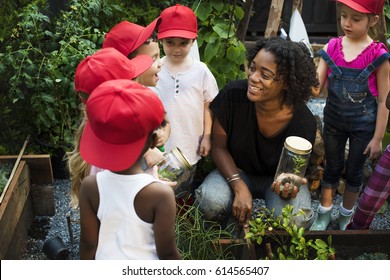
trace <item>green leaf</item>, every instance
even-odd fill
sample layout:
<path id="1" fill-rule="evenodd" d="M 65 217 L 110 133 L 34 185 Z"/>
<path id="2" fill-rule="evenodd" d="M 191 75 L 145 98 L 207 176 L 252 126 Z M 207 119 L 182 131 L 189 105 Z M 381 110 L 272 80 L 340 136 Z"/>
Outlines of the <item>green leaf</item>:
<path id="1" fill-rule="evenodd" d="M 199 6 L 197 11 L 196 14 L 198 18 L 202 21 L 204 21 L 208 18 L 212 11 L 212 6 L 204 3 Z"/>
<path id="2" fill-rule="evenodd" d="M 211 0 L 209 4 L 210 5 L 218 11 L 216 12 L 221 12 L 223 10 L 224 6 L 224 5 L 223 1 L 217 0 Z"/>
<path id="3" fill-rule="evenodd" d="M 242 8 L 240 7 L 236 7 L 234 14 L 237 19 L 239 20 L 243 19 L 245 14 Z"/>
<path id="4" fill-rule="evenodd" d="M 220 38 L 225 39 L 226 39 L 234 35 L 234 32 L 232 27 L 231 26 L 229 31 L 229 25 L 225 23 L 219 23 L 213 26 L 213 30 L 217 33 Z"/>
<path id="5" fill-rule="evenodd" d="M 208 62 L 219 52 L 220 48 L 220 43 L 218 42 L 214 44 L 210 43 L 206 45 L 204 52 L 204 59 L 206 63 Z"/>

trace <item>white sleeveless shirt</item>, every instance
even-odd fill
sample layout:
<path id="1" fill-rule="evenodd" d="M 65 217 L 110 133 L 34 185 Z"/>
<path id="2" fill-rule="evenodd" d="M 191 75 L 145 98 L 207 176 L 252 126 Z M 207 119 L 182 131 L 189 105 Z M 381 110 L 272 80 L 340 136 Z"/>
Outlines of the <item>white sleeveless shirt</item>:
<path id="1" fill-rule="evenodd" d="M 126 175 L 120 175 L 106 170 L 96 174 L 100 200 L 98 209 L 97 216 L 100 221 L 99 238 L 95 259 L 108 260 L 114 260 L 137 259 L 141 260 L 154 259 L 158 259 L 155 242 L 153 228 L 153 224 L 145 222 L 138 217 L 135 211 L 134 204 L 134 200 L 139 191 L 157 179 L 148 174 Z"/>

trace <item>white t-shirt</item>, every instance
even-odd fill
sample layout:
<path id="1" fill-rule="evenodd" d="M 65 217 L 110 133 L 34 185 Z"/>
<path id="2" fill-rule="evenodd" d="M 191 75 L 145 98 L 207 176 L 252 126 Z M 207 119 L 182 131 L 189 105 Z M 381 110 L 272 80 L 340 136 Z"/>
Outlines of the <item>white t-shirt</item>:
<path id="1" fill-rule="evenodd" d="M 200 158 L 198 153 L 200 142 L 203 136 L 204 126 L 204 104 L 212 101 L 218 92 L 217 82 L 209 69 L 204 63 L 194 59 L 190 68 L 184 72 L 180 72 L 175 76 L 169 72 L 167 68 L 163 65 L 158 75 L 159 80 L 156 86 L 153 90 L 158 94 L 162 101 L 167 114 L 167 118 L 171 125 L 171 134 L 165 146 L 166 150 L 169 151 L 174 147 L 178 147 L 188 159 L 192 165 L 196 164 Z"/>

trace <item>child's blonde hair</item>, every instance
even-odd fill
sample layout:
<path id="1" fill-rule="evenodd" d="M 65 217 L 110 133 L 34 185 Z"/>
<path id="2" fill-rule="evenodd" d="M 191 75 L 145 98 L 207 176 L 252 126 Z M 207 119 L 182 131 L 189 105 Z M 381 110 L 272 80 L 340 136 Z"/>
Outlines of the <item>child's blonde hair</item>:
<path id="1" fill-rule="evenodd" d="M 75 209 L 77 209 L 79 204 L 79 192 L 82 180 L 89 175 L 90 165 L 84 161 L 80 154 L 80 141 L 87 119 L 85 115 L 85 111 L 84 109 L 83 117 L 81 123 L 76 132 L 74 138 L 74 149 L 66 154 L 68 168 L 70 175 L 71 184 L 70 191 L 70 206 Z"/>

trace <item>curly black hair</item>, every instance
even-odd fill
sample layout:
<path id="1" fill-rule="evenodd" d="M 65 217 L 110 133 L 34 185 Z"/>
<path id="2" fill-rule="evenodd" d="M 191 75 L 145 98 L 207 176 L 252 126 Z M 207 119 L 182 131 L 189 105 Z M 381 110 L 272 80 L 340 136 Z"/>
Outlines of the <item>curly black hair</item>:
<path id="1" fill-rule="evenodd" d="M 269 38 L 263 38 L 257 41 L 255 45 L 248 54 L 248 61 L 251 63 L 259 51 L 263 49 L 274 54 L 277 67 L 276 77 L 282 79 L 287 86 L 282 101 L 281 99 L 282 104 L 289 105 L 294 105 L 301 100 L 307 103 L 312 93 L 312 87 L 317 87 L 319 83 L 316 77 L 316 68 L 313 60 L 307 47 L 304 43 L 298 43 L 278 37 L 273 37 Z"/>

